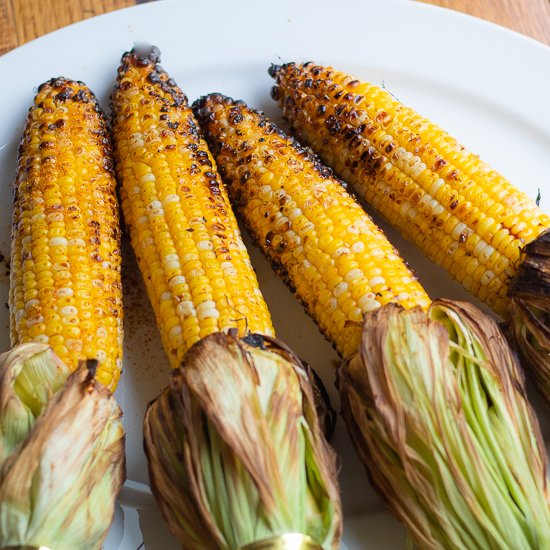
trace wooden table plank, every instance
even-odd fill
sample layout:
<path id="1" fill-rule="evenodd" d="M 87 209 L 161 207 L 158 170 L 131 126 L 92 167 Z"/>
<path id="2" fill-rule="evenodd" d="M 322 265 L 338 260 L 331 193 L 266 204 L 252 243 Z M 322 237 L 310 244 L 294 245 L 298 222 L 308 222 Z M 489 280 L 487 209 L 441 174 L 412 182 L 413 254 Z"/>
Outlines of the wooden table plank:
<path id="1" fill-rule="evenodd" d="M 0 0 L 0 55 L 15 47 L 35 38 L 69 24 L 116 9 L 137 4 L 149 0 Z M 550 0 L 420 0 L 428 3 L 458 10 L 505 26 L 550 45 Z"/>
<path id="2" fill-rule="evenodd" d="M 550 0 L 421 0 L 427 3 L 449 8 L 469 14 L 504 26 L 547 44 L 550 45 Z"/>
<path id="3" fill-rule="evenodd" d="M 15 37 L 16 45 L 21 45 L 33 39 L 70 24 L 84 19 L 121 8 L 136 5 L 136 0 L 38 0 L 0 0 L 0 6 L 11 4 L 15 21 Z M 0 26 L 0 34 L 4 32 Z M 10 40 L 14 40 L 13 35 Z"/>
<path id="4" fill-rule="evenodd" d="M 0 0 L 0 55 L 20 45 L 17 39 L 15 18 L 12 7 L 11 0 Z"/>

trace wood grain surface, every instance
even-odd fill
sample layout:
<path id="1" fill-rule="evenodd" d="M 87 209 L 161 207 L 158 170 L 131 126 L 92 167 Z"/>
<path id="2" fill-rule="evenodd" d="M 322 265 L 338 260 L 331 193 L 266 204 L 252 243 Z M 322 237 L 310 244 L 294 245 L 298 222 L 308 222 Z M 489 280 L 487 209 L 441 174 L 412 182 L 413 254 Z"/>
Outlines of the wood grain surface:
<path id="1" fill-rule="evenodd" d="M 423 0 L 428 3 L 460 11 L 504 26 L 550 45 L 550 0 Z"/>
<path id="2" fill-rule="evenodd" d="M 0 55 L 30 40 L 74 22 L 120 8 L 141 3 L 145 0 L 0 0 Z M 550 0 L 423 0 L 428 3 L 458 10 L 499 24 L 512 29 L 550 45 Z"/>

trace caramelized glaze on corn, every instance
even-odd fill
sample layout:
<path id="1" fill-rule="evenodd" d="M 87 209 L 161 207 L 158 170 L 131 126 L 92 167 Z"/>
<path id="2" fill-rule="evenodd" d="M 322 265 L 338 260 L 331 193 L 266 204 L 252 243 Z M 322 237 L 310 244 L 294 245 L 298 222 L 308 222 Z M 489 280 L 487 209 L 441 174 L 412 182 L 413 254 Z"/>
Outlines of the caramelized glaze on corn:
<path id="1" fill-rule="evenodd" d="M 406 308 L 428 305 L 429 299 L 404 262 L 382 233 L 327 168 L 320 165 L 314 157 L 285 135 L 260 113 L 228 98 L 215 94 L 201 99 L 195 105 L 195 111 L 226 182 L 233 202 L 254 237 L 277 270 L 291 287 L 329 340 L 333 342 L 341 355 L 347 357 L 357 351 L 361 330 L 363 314 L 390 302 L 398 302 Z"/>
<path id="2" fill-rule="evenodd" d="M 49 344 L 57 354 L 70 368 L 75 369 L 80 359 L 98 359 L 97 379 L 113 390 L 120 376 L 122 351 L 122 317 L 118 210 L 110 148 L 105 121 L 94 96 L 84 84 L 58 77 L 42 85 L 29 112 L 20 147 L 14 195 L 10 288 L 9 295 L 12 345 L 33 341 Z"/>
<path id="3" fill-rule="evenodd" d="M 225 190 L 220 181 L 214 161 L 199 134 L 185 95 L 157 64 L 157 54 L 154 50 L 147 59 L 132 52 L 124 55 L 118 76 L 118 84 L 112 98 L 114 114 L 113 123 L 114 148 L 123 214 L 157 319 L 165 349 L 173 368 L 178 367 L 187 349 L 208 334 L 237 327 L 241 335 L 251 332 L 273 334 L 270 316 L 260 291 Z"/>
<path id="4" fill-rule="evenodd" d="M 534 202 L 441 129 L 394 99 L 389 93 L 371 84 L 360 82 L 349 75 L 309 63 L 299 65 L 272 66 L 270 73 L 278 82 L 271 92 L 297 136 L 316 151 L 341 177 L 352 185 L 355 192 L 400 230 L 435 262 L 443 266 L 470 291 L 506 318 L 509 305 L 508 289 L 518 267 L 522 248 L 550 227 L 550 218 L 541 212 Z"/>

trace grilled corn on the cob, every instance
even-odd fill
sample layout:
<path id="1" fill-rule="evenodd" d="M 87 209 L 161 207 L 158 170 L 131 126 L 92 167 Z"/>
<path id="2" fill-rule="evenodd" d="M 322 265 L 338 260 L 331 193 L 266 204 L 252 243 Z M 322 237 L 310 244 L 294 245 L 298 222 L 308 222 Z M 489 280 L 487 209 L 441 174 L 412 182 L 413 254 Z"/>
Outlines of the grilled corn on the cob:
<path id="1" fill-rule="evenodd" d="M 121 411 L 110 390 L 114 390 L 120 374 L 122 327 L 118 209 L 105 120 L 92 93 L 81 83 L 57 77 L 42 85 L 29 112 L 20 147 L 14 200 L 10 290 L 11 337 L 14 348 L 0 356 L 0 548 L 42 548 L 94 550 L 102 546 L 114 515 L 116 499 L 125 478 L 124 434 Z"/>
<path id="2" fill-rule="evenodd" d="M 309 153 L 283 134 L 261 114 L 243 104 L 216 94 L 200 99 L 194 108 L 236 207 L 256 240 L 339 351 L 347 358 L 338 371 L 338 384 L 345 418 L 354 443 L 375 484 L 396 515 L 406 523 L 414 543 L 423 548 L 483 548 L 505 549 L 546 547 L 550 539 L 545 450 L 537 423 L 527 400 L 520 372 L 495 323 L 473 307 L 451 302 L 434 302 L 426 313 L 419 307 L 404 309 L 396 305 L 428 307 L 428 297 L 384 237 L 328 170 L 322 168 Z"/>
<path id="3" fill-rule="evenodd" d="M 97 379 L 113 391 L 120 375 L 122 355 L 122 315 L 118 208 L 106 124 L 95 97 L 84 84 L 62 78 L 56 78 L 42 85 L 29 112 L 20 148 L 14 198 L 9 305 L 12 345 L 33 341 L 49 344 L 60 358 L 74 371 L 81 359 L 98 359 Z"/>
<path id="4" fill-rule="evenodd" d="M 158 64 L 158 53 L 154 48 L 146 58 L 133 51 L 124 55 L 113 100 L 115 157 L 121 184 L 122 207 L 131 239 L 157 318 L 167 354 L 174 369 L 171 384 L 149 407 L 144 422 L 144 440 L 153 490 L 169 528 L 186 548 L 237 550 L 274 536 L 272 544 L 283 543 L 285 533 L 298 531 L 304 548 L 338 548 L 341 527 L 341 509 L 335 472 L 335 457 L 324 439 L 303 364 L 283 345 L 268 336 L 273 333 L 269 312 L 261 294 L 227 196 L 205 142 L 200 137 L 186 97 Z"/>
<path id="5" fill-rule="evenodd" d="M 123 214 L 157 319 L 164 347 L 173 368 L 178 367 L 186 351 L 202 338 L 217 331 L 238 328 L 241 336 L 251 331 L 271 335 L 273 331 L 269 312 L 261 294 L 225 190 L 217 173 L 214 161 L 200 136 L 185 96 L 172 80 L 157 64 L 157 54 L 154 50 L 148 58 L 143 58 L 132 52 L 124 54 L 118 76 L 118 84 L 112 97 L 114 150 Z"/>
<path id="6" fill-rule="evenodd" d="M 270 73 L 277 81 L 271 92 L 299 139 L 314 149 L 341 177 L 352 185 L 355 192 L 424 251 L 431 260 L 441 265 L 466 288 L 506 319 L 511 320 L 512 333 L 533 371 L 543 392 L 550 401 L 550 324 L 545 320 L 550 312 L 549 294 L 550 266 L 546 260 L 549 240 L 541 235 L 550 228 L 550 217 L 543 213 L 533 201 L 444 131 L 395 99 L 385 90 L 328 67 L 307 63 L 299 65 L 291 63 L 281 66 L 271 66 Z M 522 258 L 539 253 L 538 258 L 524 270 L 520 270 Z M 539 238 L 544 239 L 530 249 L 525 247 Z"/>
<path id="7" fill-rule="evenodd" d="M 363 314 L 390 302 L 396 302 L 407 308 L 415 306 L 428 307 L 429 299 L 415 277 L 383 234 L 335 178 L 296 142 L 285 136 L 260 113 L 220 95 L 214 94 L 197 101 L 195 111 L 218 163 L 222 176 L 227 180 L 235 207 L 241 214 L 251 233 L 285 281 L 295 290 L 299 299 L 343 357 L 348 357 L 357 351 Z"/>

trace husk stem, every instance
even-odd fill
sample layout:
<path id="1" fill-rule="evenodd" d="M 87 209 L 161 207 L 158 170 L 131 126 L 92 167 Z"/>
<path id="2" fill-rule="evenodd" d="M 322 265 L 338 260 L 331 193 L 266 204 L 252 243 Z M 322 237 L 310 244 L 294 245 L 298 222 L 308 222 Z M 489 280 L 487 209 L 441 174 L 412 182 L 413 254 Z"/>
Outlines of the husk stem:
<path id="1" fill-rule="evenodd" d="M 280 536 L 272 537 L 255 542 L 242 547 L 238 550 L 321 550 L 322 547 L 315 543 L 311 537 L 297 533 L 290 533 Z"/>
<path id="2" fill-rule="evenodd" d="M 493 320 L 469 304 L 441 300 L 433 303 L 427 314 L 418 309 L 406 311 L 395 305 L 388 305 L 366 316 L 359 353 L 339 368 L 338 381 L 344 419 L 359 455 L 366 467 L 372 483 L 394 513 L 407 527 L 413 543 L 420 548 L 434 549 L 453 548 L 514 550 L 550 548 L 550 512 L 546 473 L 547 457 L 537 421 L 526 397 L 523 376 L 501 332 Z"/>
<path id="3" fill-rule="evenodd" d="M 338 548 L 341 531 L 341 507 L 337 484 L 335 455 L 323 436 L 312 389 L 301 363 L 287 348 L 271 338 L 240 340 L 233 334 L 216 333 L 205 338 L 191 348 L 185 357 L 181 369 L 174 371 L 170 385 L 148 407 L 144 423 L 144 445 L 148 459 L 151 485 L 163 516 L 169 528 L 185 548 L 236 550 L 265 539 L 291 533 L 307 535 L 323 549 Z"/>

